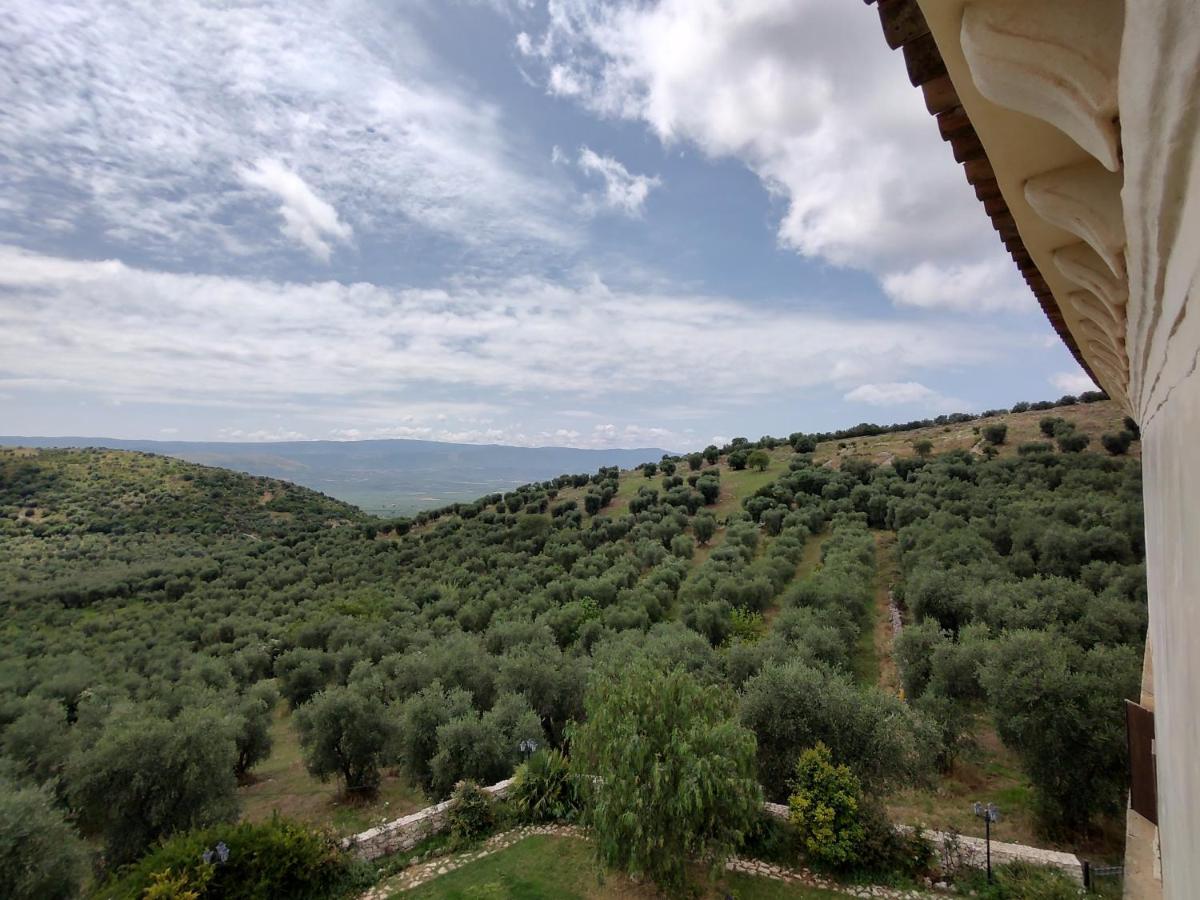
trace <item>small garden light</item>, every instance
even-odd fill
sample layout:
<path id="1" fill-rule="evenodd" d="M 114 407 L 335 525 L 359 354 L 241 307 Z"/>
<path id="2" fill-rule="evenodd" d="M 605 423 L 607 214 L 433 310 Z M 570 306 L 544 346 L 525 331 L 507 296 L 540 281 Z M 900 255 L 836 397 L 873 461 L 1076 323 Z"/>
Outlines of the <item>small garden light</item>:
<path id="1" fill-rule="evenodd" d="M 985 820 L 985 842 L 987 875 L 988 883 L 992 882 L 992 872 L 990 850 L 990 827 L 993 822 L 998 822 L 1000 818 L 1000 811 L 993 803 L 983 804 L 976 802 L 973 807 L 974 815 Z"/>

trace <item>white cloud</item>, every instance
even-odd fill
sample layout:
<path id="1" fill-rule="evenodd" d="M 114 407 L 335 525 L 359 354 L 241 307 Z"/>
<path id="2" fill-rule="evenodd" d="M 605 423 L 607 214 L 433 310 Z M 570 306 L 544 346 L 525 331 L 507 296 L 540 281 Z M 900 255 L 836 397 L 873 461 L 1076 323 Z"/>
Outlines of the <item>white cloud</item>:
<path id="1" fill-rule="evenodd" d="M 226 428 L 219 431 L 220 440 L 244 442 L 265 442 L 298 441 L 309 440 L 308 436 L 302 432 L 286 429 L 262 429 L 246 430 L 234 428 Z"/>
<path id="2" fill-rule="evenodd" d="M 998 259 L 965 264 L 938 265 L 931 262 L 923 262 L 907 270 L 885 275 L 882 280 L 884 290 L 898 305 L 929 309 L 944 309 L 962 312 L 1028 311 L 1036 308 L 1036 302 L 1009 259 Z"/>
<path id="3" fill-rule="evenodd" d="M 284 221 L 282 228 L 285 234 L 302 244 L 316 257 L 328 263 L 332 250 L 324 238 L 326 236 L 341 242 L 349 242 L 353 230 L 340 220 L 334 207 L 317 195 L 301 177 L 273 159 L 260 159 L 251 167 L 239 167 L 237 171 L 239 178 L 248 185 L 259 188 L 273 195 L 281 201 L 279 211 Z"/>
<path id="4" fill-rule="evenodd" d="M 875 406 L 886 407 L 919 404 L 927 408 L 938 409 L 962 408 L 963 404 L 959 401 L 945 396 L 918 382 L 901 382 L 869 383 L 860 385 L 846 393 L 843 399 L 849 402 L 863 403 Z"/>
<path id="5" fill-rule="evenodd" d="M 909 85 L 901 55 L 886 49 L 874 9 L 857 3 L 810 0 L 667 0 L 654 4 L 593 0 L 556 0 L 549 5 L 549 24 L 539 38 L 526 37 L 519 45 L 527 60 L 540 61 L 547 92 L 575 99 L 600 115 L 642 121 L 665 143 L 692 142 L 710 157 L 735 157 L 751 168 L 770 192 L 787 201 L 777 234 L 783 245 L 836 264 L 866 269 L 882 277 L 924 260 L 958 275 L 983 300 L 953 308 L 984 311 L 1012 308 L 1012 268 L 916 90 Z M 917 291 L 914 286 L 903 293 L 911 303 L 945 291 Z"/>
<path id="6" fill-rule="evenodd" d="M 603 195 L 592 199 L 596 204 L 632 217 L 640 216 L 649 192 L 662 184 L 658 177 L 630 173 L 624 165 L 614 158 L 599 155 L 585 145 L 580 151 L 578 159 L 579 168 L 586 173 L 600 176 L 604 180 L 605 188 Z"/>
<path id="7" fill-rule="evenodd" d="M 1081 371 L 1056 373 L 1049 378 L 1049 383 L 1057 389 L 1067 394 L 1077 394 L 1087 391 L 1099 390 L 1091 378 Z"/>
<path id="8" fill-rule="evenodd" d="M 391 5 L 288 0 L 216 5 L 199 0 L 169 0 L 153 5 L 86 0 L 16 0 L 4 7 L 0 82 L 6 85 L 0 111 L 0 144 L 5 150 L 5 202 L 0 223 L 11 234 L 43 234 L 43 210 L 146 252 L 177 261 L 271 251 L 269 213 L 244 186 L 245 173 L 281 198 L 287 236 L 321 258 L 329 243 L 356 235 L 389 242 L 430 231 L 470 247 L 476 260 L 486 251 L 507 257 L 532 245 L 547 255 L 580 239 L 569 223 L 573 197 L 531 164 L 523 143 L 509 135 L 502 110 L 459 87 Z"/>
<path id="9" fill-rule="evenodd" d="M 533 278 L 461 284 L 449 289 L 390 289 L 367 283 L 294 283 L 151 271 L 113 262 L 72 261 L 0 246 L 0 360 L 20 378 L 0 379 L 0 390 L 76 392 L 120 400 L 277 412 L 306 420 L 287 427 L 312 434 L 342 428 L 386 430 L 393 436 L 484 434 L 502 419 L 515 439 L 545 442 L 546 431 L 515 426 L 523 404 L 538 410 L 557 403 L 580 411 L 601 402 L 631 409 L 700 403 L 694 392 L 751 403 L 819 388 L 902 381 L 920 371 L 991 361 L 1025 340 L 1024 334 L 944 325 L 938 329 L 881 319 L 789 309 L 765 310 L 720 297 L 612 288 L 593 277 L 566 283 Z M 657 423 L 620 423 L 621 442 L 655 443 Z"/>

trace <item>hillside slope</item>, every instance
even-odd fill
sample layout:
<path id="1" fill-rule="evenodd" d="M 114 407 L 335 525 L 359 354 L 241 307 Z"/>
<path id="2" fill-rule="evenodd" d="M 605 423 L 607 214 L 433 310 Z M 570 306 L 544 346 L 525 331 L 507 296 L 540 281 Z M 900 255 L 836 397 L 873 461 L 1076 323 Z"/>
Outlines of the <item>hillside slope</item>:
<path id="1" fill-rule="evenodd" d="M 165 457 L 129 451 L 0 448 L 0 519 L 33 526 L 35 531 L 130 533 L 200 532 L 209 534 L 243 532 L 270 533 L 294 518 L 314 525 L 331 519 L 353 521 L 363 519 L 363 513 L 353 506 L 289 482 L 271 478 L 245 475 L 220 468 L 196 465 Z"/>
<path id="2" fill-rule="evenodd" d="M 1045 418 L 1061 418 L 1089 437 L 1089 450 L 1102 453 L 1101 436 L 1123 430 L 1124 411 L 1112 400 L 1058 407 L 1050 410 L 1009 413 L 956 424 L 941 425 L 871 436 L 823 441 L 817 444 L 813 457 L 814 464 L 836 468 L 851 460 L 885 466 L 893 460 L 917 457 L 916 446 L 927 439 L 932 446 L 930 454 L 934 456 L 954 450 L 966 450 L 981 456 L 984 442 L 980 432 L 988 425 L 1002 423 L 1008 426 L 1006 442 L 996 448 L 999 458 L 1015 457 L 1021 444 L 1051 442 L 1040 430 L 1039 423 Z M 731 467 L 727 456 L 721 456 L 715 465 L 703 464 L 704 469 L 715 468 L 720 471 L 721 497 L 712 511 L 721 516 L 740 510 L 743 501 L 784 472 L 795 454 L 791 446 L 785 443 L 768 451 L 770 462 L 764 471 L 747 468 L 738 470 Z M 629 501 L 641 486 L 658 487 L 661 477 L 646 478 L 642 469 L 621 470 L 615 500 L 600 514 L 610 516 L 627 511 Z M 560 499 L 581 502 L 588 488 L 568 488 L 560 492 Z M 1140 458 L 1141 444 L 1135 441 L 1126 453 L 1131 458 Z M 679 473 L 689 475 L 687 464 L 680 464 Z"/>
<path id="3" fill-rule="evenodd" d="M 17 449 L 0 448 L 0 571 L 9 574 L 0 584 L 7 588 L 7 599 L 17 604 L 52 600 L 74 608 L 109 598 L 167 595 L 177 598 L 220 570 L 213 560 L 264 541 L 277 540 L 290 533 L 316 531 L 363 521 L 367 518 L 358 508 L 287 482 L 130 451 Z"/>
<path id="4" fill-rule="evenodd" d="M 1146 621 L 1138 461 L 1094 452 L 1002 453 L 998 460 L 967 448 L 899 464 L 919 432 L 822 444 L 813 454 L 772 446 L 762 469 L 730 467 L 730 453 L 652 474 L 611 469 L 530 485 L 412 521 L 374 518 L 302 488 L 158 457 L 112 451 L 5 451 L 0 460 L 0 770 L 78 796 L 80 780 L 106 785 L 170 784 L 174 759 L 205 770 L 205 790 L 189 801 L 267 818 L 276 809 L 351 828 L 447 793 L 463 777 L 487 783 L 510 775 L 527 740 L 561 748 L 596 672 L 628 669 L 641 658 L 684 669 L 729 697 L 758 745 L 758 777 L 768 797 L 785 800 L 797 748 L 822 740 L 878 799 L 936 778 L 934 758 L 953 763 L 967 731 L 1007 746 L 1024 798 L 1009 819 L 1032 834 L 1036 816 L 1053 815 L 1078 831 L 1119 806 L 1124 748 L 1120 699 L 1135 690 Z M 379 793 L 346 818 L 334 789 L 313 790 L 297 741 L 314 709 L 346 703 L 364 717 L 364 734 L 396 732 L 376 759 Z M 75 823 L 114 852 L 133 853 L 177 825 L 156 820 L 130 838 L 123 827 L 162 803 L 131 790 L 115 798 L 107 788 Z M 889 642 L 875 640 L 881 592 L 896 577 L 910 616 L 906 633 L 938 650 L 895 653 L 905 696 L 879 681 Z M 1036 729 L 1065 743 L 1037 742 L 1008 702 L 1039 688 L 1038 673 L 1058 666 L 1054 687 L 1078 705 L 1089 728 L 1055 730 L 1063 700 L 1045 696 Z M 210 734 L 211 759 L 192 760 L 192 739 L 165 759 L 150 754 L 101 752 L 148 734 L 175 734 Z M 1093 405 L 1049 412 L 1100 434 L 1120 416 Z M 1073 759 L 1072 774 L 1088 788 L 1058 793 L 1039 752 Z M 1018 658 L 1038 652 L 1028 685 L 1012 665 L 982 669 L 989 659 Z M 929 433 L 944 443 L 971 440 L 981 421 Z M 1013 445 L 1041 417 L 1005 417 Z M 241 789 L 233 777 L 246 735 L 254 739 L 244 766 Z M 886 451 L 895 464 L 876 466 L 867 456 Z M 869 449 L 875 441 L 899 439 L 895 449 Z M 928 674 L 908 664 L 930 658 Z"/>
<path id="5" fill-rule="evenodd" d="M 140 441 L 92 437 L 34 437 L 0 436 L 0 446 L 55 448 L 100 448 L 140 451 L 292 482 L 350 502 L 369 512 L 387 515 L 411 514 L 416 511 L 470 500 L 493 491 L 502 491 L 569 472 L 591 472 L 602 466 L 630 467 L 661 457 L 665 451 L 653 448 L 595 450 L 555 447 L 525 447 L 463 444 L 416 440 L 239 442 Z"/>

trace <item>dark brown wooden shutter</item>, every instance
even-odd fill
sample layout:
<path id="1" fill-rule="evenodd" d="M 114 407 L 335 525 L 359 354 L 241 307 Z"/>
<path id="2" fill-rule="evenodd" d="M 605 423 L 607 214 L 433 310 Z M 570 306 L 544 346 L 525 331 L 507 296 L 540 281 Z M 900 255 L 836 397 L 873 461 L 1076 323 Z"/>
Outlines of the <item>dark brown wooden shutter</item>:
<path id="1" fill-rule="evenodd" d="M 1157 786 L 1154 732 L 1154 713 L 1136 702 L 1126 700 L 1126 716 L 1130 774 L 1130 807 L 1151 822 L 1157 825 Z"/>

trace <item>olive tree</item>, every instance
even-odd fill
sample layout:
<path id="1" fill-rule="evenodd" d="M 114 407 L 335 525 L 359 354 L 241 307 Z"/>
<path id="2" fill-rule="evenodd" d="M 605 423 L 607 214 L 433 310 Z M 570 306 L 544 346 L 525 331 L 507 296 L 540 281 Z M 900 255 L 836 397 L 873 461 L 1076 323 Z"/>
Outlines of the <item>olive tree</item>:
<path id="1" fill-rule="evenodd" d="M 740 701 L 740 721 L 756 735 L 759 774 L 768 797 L 784 801 L 799 752 L 821 741 L 829 747 L 836 762 L 847 764 L 866 787 L 873 790 L 914 781 L 931 769 L 935 741 L 927 724 L 893 696 L 874 688 L 860 689 L 842 677 L 800 661 L 785 664 L 769 663 L 745 684 Z"/>
<path id="2" fill-rule="evenodd" d="M 694 857 L 706 860 L 717 870 L 745 839 L 759 815 L 762 794 L 754 774 L 754 736 L 736 721 L 733 695 L 728 689 L 706 686 L 679 668 L 665 673 L 643 660 L 633 666 L 611 671 L 596 680 L 586 700 L 587 722 L 574 733 L 572 762 L 581 775 L 591 776 L 584 819 L 595 830 L 597 852 L 604 863 L 634 875 L 649 877 L 662 888 L 679 889 L 685 885 L 687 862 Z"/>
<path id="3" fill-rule="evenodd" d="M 236 724 L 232 717 L 209 708 L 187 708 L 172 720 L 128 707 L 113 714 L 92 745 L 73 756 L 68 765 L 67 780 L 70 796 L 84 828 L 104 837 L 106 857 L 110 864 L 121 864 L 136 858 L 151 844 L 178 831 L 233 819 L 237 806 L 235 798 Z"/>
<path id="4" fill-rule="evenodd" d="M 271 716 L 278 699 L 276 692 L 268 683 L 260 683 L 251 687 L 239 700 L 237 710 L 240 721 L 235 737 L 237 750 L 235 772 L 241 779 L 255 765 L 268 757 L 272 747 L 272 739 L 270 731 Z"/>
<path id="5" fill-rule="evenodd" d="M 1090 436 L 1083 432 L 1069 431 L 1058 436 L 1056 441 L 1061 452 L 1068 453 L 1078 453 L 1083 451 L 1090 443 Z"/>
<path id="6" fill-rule="evenodd" d="M 1122 700 L 1138 696 L 1140 648 L 1128 646 L 1113 647 L 1099 646 L 1085 652 L 1062 635 L 1053 632 L 1017 630 L 1003 636 L 983 667 L 981 676 L 1002 740 L 1017 751 L 1032 782 L 1042 823 L 1050 830 L 1084 831 L 1097 813 L 1120 810 L 1124 790 L 1126 746 Z"/>
<path id="7" fill-rule="evenodd" d="M 757 469 L 759 471 L 765 471 L 770 463 L 770 457 L 766 451 L 760 449 L 750 452 L 747 458 L 747 465 L 751 468 Z"/>
<path id="8" fill-rule="evenodd" d="M 1007 436 L 1008 426 L 1004 423 L 997 423 L 985 426 L 982 430 L 982 437 L 991 445 L 996 446 L 1004 444 Z"/>
<path id="9" fill-rule="evenodd" d="M 1106 451 L 1113 456 L 1126 454 L 1135 436 L 1130 431 L 1122 431 L 1115 434 L 1111 434 L 1107 433 L 1102 435 L 1101 442 Z"/>
<path id="10" fill-rule="evenodd" d="M 86 867 L 86 855 L 83 843 L 53 804 L 48 791 L 32 787 L 19 787 L 0 777 L 0 886 L 8 900 L 71 900 L 79 895 Z"/>
<path id="11" fill-rule="evenodd" d="M 471 693 L 461 689 L 447 689 L 439 682 L 435 682 L 405 700 L 399 711 L 400 728 L 396 738 L 396 755 L 409 778 L 426 790 L 431 789 L 433 781 L 432 761 L 438 751 L 437 733 L 440 726 L 450 721 L 470 714 L 472 710 Z"/>
<path id="12" fill-rule="evenodd" d="M 382 701 L 347 687 L 333 686 L 318 694 L 296 712 L 295 719 L 298 728 L 305 765 L 309 772 L 324 781 L 337 776 L 348 794 L 371 794 L 380 784 L 382 760 L 391 740 L 393 721 Z"/>

